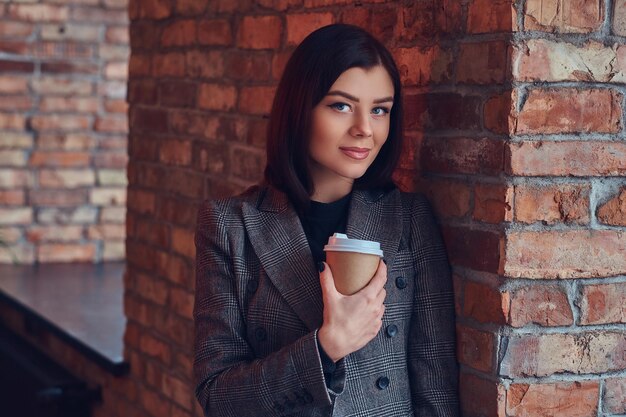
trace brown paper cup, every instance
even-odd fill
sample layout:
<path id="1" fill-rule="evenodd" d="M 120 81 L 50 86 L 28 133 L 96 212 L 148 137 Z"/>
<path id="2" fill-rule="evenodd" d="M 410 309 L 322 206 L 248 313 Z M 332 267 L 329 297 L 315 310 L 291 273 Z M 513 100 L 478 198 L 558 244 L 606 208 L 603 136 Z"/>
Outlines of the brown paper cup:
<path id="1" fill-rule="evenodd" d="M 357 292 L 366 286 L 374 275 L 377 269 L 380 259 L 378 255 L 339 251 L 327 251 L 326 254 L 327 261 L 332 273 L 336 290 L 345 295 L 351 295 Z"/>

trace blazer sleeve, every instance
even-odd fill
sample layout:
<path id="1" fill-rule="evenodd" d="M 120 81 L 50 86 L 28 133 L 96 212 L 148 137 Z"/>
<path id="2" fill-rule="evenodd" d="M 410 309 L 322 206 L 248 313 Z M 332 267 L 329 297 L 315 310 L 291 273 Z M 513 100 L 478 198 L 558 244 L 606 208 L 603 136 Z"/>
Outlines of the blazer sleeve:
<path id="1" fill-rule="evenodd" d="M 414 258 L 414 266 L 416 271 L 415 290 L 408 348 L 409 373 L 411 381 L 411 393 L 415 415 L 423 417 L 460 417 L 458 391 L 458 366 L 456 358 L 454 297 L 450 269 L 444 244 L 428 201 L 420 194 L 414 194 L 410 209 L 411 241 Z"/>
<path id="2" fill-rule="evenodd" d="M 244 417 L 249 416 L 280 416 L 318 408 L 332 407 L 331 393 L 326 387 L 316 340 L 316 331 L 310 332 L 291 344 L 261 359 L 256 358 L 246 338 L 246 325 L 238 301 L 233 270 L 234 262 L 241 262 L 241 256 L 233 256 L 233 249 L 228 235 L 229 227 L 239 227 L 231 216 L 226 216 L 218 210 L 217 203 L 205 202 L 198 211 L 197 226 L 195 237 L 196 253 L 196 295 L 194 307 L 195 340 L 194 353 L 194 377 L 196 385 L 196 395 L 206 416 Z"/>

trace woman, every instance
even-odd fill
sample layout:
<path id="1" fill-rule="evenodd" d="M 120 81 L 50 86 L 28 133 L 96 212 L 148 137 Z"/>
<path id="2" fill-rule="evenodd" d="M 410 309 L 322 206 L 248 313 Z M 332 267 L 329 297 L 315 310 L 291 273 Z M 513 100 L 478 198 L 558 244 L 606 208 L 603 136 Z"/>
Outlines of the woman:
<path id="1" fill-rule="evenodd" d="M 399 192 L 390 178 L 400 155 L 402 131 L 401 86 L 397 69 L 390 53 L 368 33 L 354 26 L 337 24 L 324 27 L 310 34 L 292 54 L 277 90 L 268 127 L 267 164 L 264 183 L 234 198 L 206 202 L 199 210 L 195 243 L 197 248 L 195 321 L 196 337 L 194 370 L 197 397 L 207 416 L 458 416 L 457 367 L 455 356 L 453 293 L 445 250 L 428 205 L 423 196 Z M 333 232 L 345 232 L 351 238 L 379 241 L 385 255 L 369 285 L 355 294 L 347 297 L 337 292 L 322 247 Z"/>

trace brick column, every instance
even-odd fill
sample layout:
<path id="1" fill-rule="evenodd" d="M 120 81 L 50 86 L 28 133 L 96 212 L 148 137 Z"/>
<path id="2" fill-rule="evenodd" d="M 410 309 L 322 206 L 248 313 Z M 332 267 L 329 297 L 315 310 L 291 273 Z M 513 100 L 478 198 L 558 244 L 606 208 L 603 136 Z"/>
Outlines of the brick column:
<path id="1" fill-rule="evenodd" d="M 464 416 L 599 416 L 624 414 L 624 313 L 625 295 L 624 238 L 624 123 L 625 1 L 591 0 L 553 1 L 467 0 L 419 1 L 271 0 L 245 1 L 131 0 L 131 23 L 129 176 L 126 309 L 129 321 L 126 339 L 138 416 L 201 415 L 192 394 L 191 353 L 195 213 L 201 200 L 235 193 L 260 179 L 264 165 L 264 133 L 273 93 L 284 65 L 295 45 L 314 29 L 332 22 L 354 23 L 371 31 L 391 49 L 400 67 L 405 94 L 406 128 L 405 152 L 395 178 L 403 189 L 426 191 L 439 214 L 454 270 Z"/>
<path id="2" fill-rule="evenodd" d="M 125 100 L 128 52 L 128 23 L 125 0 L 53 1 L 42 0 L 0 2 L 0 238 L 8 247 L 0 249 L 0 262 L 32 263 L 117 260 L 124 259 L 127 141 L 127 108 Z"/>

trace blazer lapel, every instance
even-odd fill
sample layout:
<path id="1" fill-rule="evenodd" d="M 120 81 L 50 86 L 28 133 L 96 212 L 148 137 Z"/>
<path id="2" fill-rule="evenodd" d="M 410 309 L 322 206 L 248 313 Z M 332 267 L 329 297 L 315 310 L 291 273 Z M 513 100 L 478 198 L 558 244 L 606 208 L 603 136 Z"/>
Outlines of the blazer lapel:
<path id="1" fill-rule="evenodd" d="M 388 193 L 354 190 L 350 208 L 346 233 L 349 238 L 376 241 L 380 243 L 383 251 L 383 255 L 390 268 L 393 264 L 400 242 L 403 224 L 401 195 L 398 190 Z"/>
<path id="2" fill-rule="evenodd" d="M 257 206 L 247 203 L 243 205 L 243 213 L 244 223 L 252 245 L 261 263 L 269 278 L 298 316 L 311 331 L 318 328 L 322 323 L 323 304 L 318 272 L 315 267 L 309 245 L 297 214 L 289 202 L 285 194 L 269 186 Z"/>

